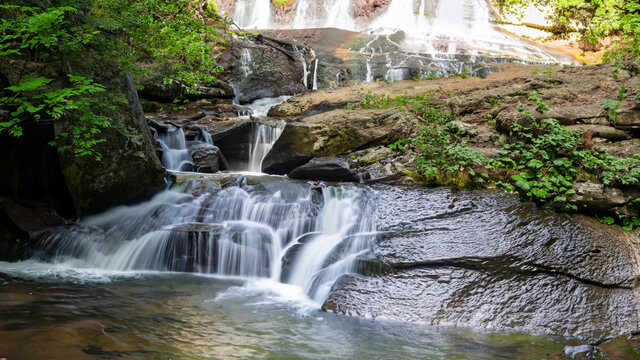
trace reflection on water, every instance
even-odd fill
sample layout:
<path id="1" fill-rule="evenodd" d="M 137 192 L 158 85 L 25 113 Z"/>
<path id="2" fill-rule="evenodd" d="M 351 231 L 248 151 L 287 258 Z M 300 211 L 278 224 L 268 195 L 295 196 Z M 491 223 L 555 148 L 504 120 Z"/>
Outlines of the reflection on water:
<path id="1" fill-rule="evenodd" d="M 563 339 L 525 335 L 498 335 L 459 330 L 364 320 L 337 316 L 320 312 L 297 287 L 276 283 L 269 279 L 245 281 L 185 274 L 137 273 L 110 273 L 96 280 L 89 270 L 72 274 L 60 269 L 45 275 L 34 262 L 21 265 L 0 263 L 0 305 L 0 356 L 10 359 L 61 358 L 182 358 L 186 359 L 281 358 L 387 358 L 400 359 L 433 358 L 480 359 L 545 358 L 548 354 L 560 352 L 569 341 Z"/>

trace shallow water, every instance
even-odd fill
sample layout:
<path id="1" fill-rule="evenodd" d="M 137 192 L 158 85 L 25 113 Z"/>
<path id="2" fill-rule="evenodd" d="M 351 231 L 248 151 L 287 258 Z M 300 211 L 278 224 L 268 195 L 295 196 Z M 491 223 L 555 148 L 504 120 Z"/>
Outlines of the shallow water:
<path id="1" fill-rule="evenodd" d="M 245 280 L 176 273 L 131 272 L 127 273 L 92 270 L 74 270 L 28 261 L 21 263 L 0 263 L 0 357 L 11 359 L 58 358 L 180 358 L 184 359 L 291 358 L 369 359 L 378 358 L 406 359 L 425 358 L 468 359 L 537 359 L 561 352 L 564 346 L 572 342 L 567 339 L 526 335 L 500 335 L 463 330 L 342 317 L 320 312 L 318 305 L 310 301 L 295 287 L 266 280 Z"/>

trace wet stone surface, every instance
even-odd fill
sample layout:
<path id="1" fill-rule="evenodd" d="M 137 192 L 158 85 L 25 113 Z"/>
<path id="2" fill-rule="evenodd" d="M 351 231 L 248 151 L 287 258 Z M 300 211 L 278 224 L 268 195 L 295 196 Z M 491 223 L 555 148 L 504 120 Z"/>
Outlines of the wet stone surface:
<path id="1" fill-rule="evenodd" d="M 325 311 L 357 316 L 444 325 L 569 336 L 593 343 L 622 334 L 637 332 L 640 328 L 640 291 L 632 288 L 634 279 L 640 274 L 639 239 L 636 235 L 582 216 L 574 216 L 535 209 L 535 204 L 520 204 L 517 197 L 496 192 L 380 186 L 373 186 L 378 192 L 378 229 L 380 233 L 375 251 L 379 259 L 393 268 L 393 273 L 368 277 L 347 275 L 339 279 L 323 307 Z"/>

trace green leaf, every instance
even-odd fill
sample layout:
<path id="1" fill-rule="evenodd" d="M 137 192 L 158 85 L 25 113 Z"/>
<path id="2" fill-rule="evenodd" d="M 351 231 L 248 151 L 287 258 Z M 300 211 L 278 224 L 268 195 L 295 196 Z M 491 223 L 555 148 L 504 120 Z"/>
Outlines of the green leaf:
<path id="1" fill-rule="evenodd" d="M 527 182 L 520 179 L 519 179 L 515 181 L 515 186 L 523 190 L 524 191 L 529 191 L 531 188 Z"/>
<path id="2" fill-rule="evenodd" d="M 15 93 L 34 90 L 39 88 L 51 82 L 53 80 L 43 77 L 39 77 L 35 78 L 27 75 L 27 79 L 19 85 L 7 87 L 6 89 L 11 91 Z"/>

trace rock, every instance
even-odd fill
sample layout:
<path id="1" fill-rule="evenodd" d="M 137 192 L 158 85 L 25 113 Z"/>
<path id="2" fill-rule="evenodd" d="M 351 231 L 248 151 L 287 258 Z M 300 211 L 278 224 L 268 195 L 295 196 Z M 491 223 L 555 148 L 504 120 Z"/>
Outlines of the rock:
<path id="1" fill-rule="evenodd" d="M 417 154 L 406 147 L 403 151 L 395 151 L 386 146 L 379 146 L 359 151 L 353 152 L 343 157 L 348 163 L 353 172 L 365 183 L 383 182 L 389 184 L 411 184 L 416 182 L 407 174 L 416 172 L 416 166 Z"/>
<path id="2" fill-rule="evenodd" d="M 197 141 L 195 142 L 191 142 L 187 144 L 192 156 L 196 172 L 209 173 L 214 173 L 220 171 L 219 148 L 213 145 L 206 143 Z"/>
<path id="3" fill-rule="evenodd" d="M 367 277 L 347 275 L 338 280 L 322 309 L 341 314 L 438 325 L 480 328 L 495 331 L 538 333 L 577 337 L 591 344 L 622 334 L 636 333 L 640 327 L 640 290 L 633 288 L 633 283 L 640 273 L 640 239 L 634 234 L 583 216 L 573 216 L 545 210 L 532 210 L 533 205 L 519 203 L 518 197 L 495 192 L 375 185 L 379 200 L 377 212 L 381 235 L 375 250 L 378 259 L 392 268 L 393 272 Z"/>
<path id="4" fill-rule="evenodd" d="M 334 286 L 334 290 L 322 306 L 323 311 L 347 315 L 394 321 L 413 322 L 438 326 L 454 326 L 504 332 L 520 332 L 577 337 L 583 341 L 594 343 L 624 333 L 629 333 L 638 328 L 638 318 L 637 292 L 620 289 L 605 289 L 592 285 L 541 273 L 524 276 L 506 274 L 501 271 L 476 270 L 457 267 L 442 266 L 437 268 L 412 269 L 385 276 L 361 277 L 346 275 L 340 278 Z"/>
<path id="5" fill-rule="evenodd" d="M 610 126 L 597 125 L 581 124 L 576 125 L 568 125 L 567 128 L 571 130 L 579 130 L 585 133 L 592 133 L 593 136 L 603 138 L 608 140 L 615 141 L 627 140 L 632 137 L 626 132 Z"/>
<path id="6" fill-rule="evenodd" d="M 384 10 L 388 4 L 389 4 L 390 0 L 352 0 L 352 2 L 356 16 L 363 22 L 367 22 L 373 17 Z"/>
<path id="7" fill-rule="evenodd" d="M 126 136 L 120 128 L 107 128 L 102 130 L 102 135 L 109 141 L 96 145 L 96 150 L 102 154 L 102 158 L 99 162 L 90 157 L 77 157 L 67 152 L 60 154 L 60 167 L 78 215 L 83 215 L 97 213 L 115 205 L 129 203 L 144 200 L 164 188 L 165 184 L 163 168 L 155 152 L 155 145 L 144 117 L 132 79 L 130 75 L 120 82 L 127 95 L 128 103 L 123 109 L 123 126 L 127 131 Z M 60 134 L 66 127 L 61 123 L 55 126 L 56 134 Z"/>
<path id="8" fill-rule="evenodd" d="M 159 70 L 162 74 L 149 77 L 142 76 L 140 80 L 142 88 L 139 92 L 141 98 L 165 102 L 171 102 L 177 99 L 182 99 L 186 98 L 191 100 L 204 99 L 232 99 L 234 96 L 234 91 L 228 83 L 219 79 L 213 79 L 210 83 L 205 83 L 200 85 L 197 92 L 187 92 L 185 87 L 177 82 L 165 83 L 166 76 L 162 73 L 170 70 Z"/>
<path id="9" fill-rule="evenodd" d="M 621 189 L 592 182 L 576 182 L 573 187 L 576 193 L 568 198 L 570 202 L 578 204 L 584 211 L 593 214 L 629 213 L 623 207 L 636 197 L 639 191 L 625 191 Z"/>
<path id="10" fill-rule="evenodd" d="M 360 111 L 350 114 L 343 110 L 335 110 L 303 118 L 296 121 L 287 123 L 282 134 L 263 162 L 263 171 L 275 174 L 285 174 L 315 157 L 330 157 L 347 154 L 353 151 L 380 145 L 385 145 L 407 137 L 420 126 L 420 122 L 416 116 L 409 112 L 399 112 L 395 109 L 376 109 Z"/>
<path id="11" fill-rule="evenodd" d="M 633 157 L 634 154 L 640 153 L 640 139 L 635 138 L 637 139 L 633 139 L 615 142 L 610 142 L 594 144 L 594 151 L 605 152 L 605 151 L 616 157 Z"/>
<path id="12" fill-rule="evenodd" d="M 307 163 L 296 168 L 287 174 L 288 178 L 310 180 L 319 180 L 335 182 L 358 182 L 359 178 L 351 171 L 346 161 L 336 158 L 327 157 L 329 158 L 315 158 Z"/>
<path id="13" fill-rule="evenodd" d="M 285 41 L 260 35 L 254 38 L 244 39 L 234 38 L 231 45 L 235 59 L 230 81 L 235 84 L 235 95 L 238 102 L 242 104 L 248 103 L 261 98 L 297 94 L 311 88 L 308 78 L 312 55 L 312 49 L 303 46 L 299 47 Z"/>
<path id="14" fill-rule="evenodd" d="M 634 107 L 626 106 L 616 111 L 616 119 L 614 122 L 614 126 L 619 129 L 630 131 L 631 130 L 636 132 L 640 131 L 640 104 L 636 104 Z"/>

